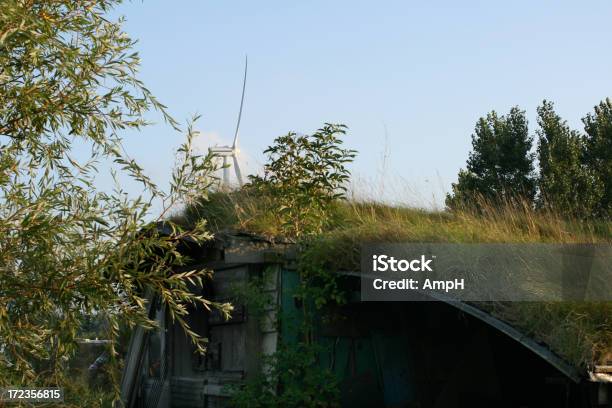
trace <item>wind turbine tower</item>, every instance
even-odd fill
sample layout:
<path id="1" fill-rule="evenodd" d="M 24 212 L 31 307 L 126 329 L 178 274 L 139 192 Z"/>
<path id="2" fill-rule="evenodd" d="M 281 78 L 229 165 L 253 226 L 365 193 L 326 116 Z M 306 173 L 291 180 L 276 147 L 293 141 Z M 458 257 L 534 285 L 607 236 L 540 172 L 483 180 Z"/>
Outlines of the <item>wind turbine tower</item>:
<path id="1" fill-rule="evenodd" d="M 239 186 L 243 186 L 243 180 L 238 161 L 239 152 L 238 145 L 238 139 L 239 129 L 243 107 L 244 102 L 248 65 L 248 56 L 245 60 L 245 66 L 242 93 L 240 107 L 233 142 L 231 146 L 215 146 L 209 148 L 209 152 L 222 159 L 223 169 L 223 173 L 221 186 L 228 188 L 230 187 L 230 158 L 232 159 L 236 177 Z"/>

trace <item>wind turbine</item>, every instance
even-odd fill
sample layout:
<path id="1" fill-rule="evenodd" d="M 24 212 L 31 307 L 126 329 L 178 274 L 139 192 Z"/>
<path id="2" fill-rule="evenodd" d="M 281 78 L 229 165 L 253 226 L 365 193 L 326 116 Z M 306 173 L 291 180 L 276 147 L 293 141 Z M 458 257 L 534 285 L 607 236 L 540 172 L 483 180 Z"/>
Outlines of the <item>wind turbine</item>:
<path id="1" fill-rule="evenodd" d="M 222 159 L 223 165 L 223 171 L 222 186 L 229 188 L 230 182 L 230 170 L 229 168 L 230 164 L 229 162 L 230 156 L 233 160 L 233 165 L 238 183 L 239 187 L 243 185 L 242 175 L 239 167 L 238 160 L 239 151 L 238 146 L 238 135 L 244 101 L 248 66 L 248 57 L 245 57 L 245 66 L 242 93 L 240 107 L 233 142 L 231 146 L 215 146 L 209 148 L 209 152 Z"/>

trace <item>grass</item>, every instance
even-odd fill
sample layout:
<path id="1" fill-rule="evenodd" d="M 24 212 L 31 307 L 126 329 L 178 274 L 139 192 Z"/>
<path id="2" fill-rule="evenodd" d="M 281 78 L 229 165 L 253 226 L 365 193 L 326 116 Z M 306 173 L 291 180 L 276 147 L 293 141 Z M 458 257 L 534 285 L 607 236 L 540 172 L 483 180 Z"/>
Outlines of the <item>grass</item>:
<path id="1" fill-rule="evenodd" d="M 445 211 L 430 211 L 408 207 L 392 206 L 374 202 L 342 201 L 335 204 L 328 212 L 328 225 L 320 235 L 340 239 L 350 239 L 398 242 L 497 243 L 521 243 L 538 242 L 559 243 L 612 242 L 612 225 L 608 222 L 589 222 L 565 219 L 561 216 L 548 212 L 537 212 L 525 205 L 519 207 L 505 206 L 501 208 L 484 203 L 479 214 L 468 211 L 449 212 Z M 174 217 L 174 221 L 184 224 L 191 224 L 204 217 L 213 232 L 227 230 L 246 231 L 274 239 L 283 236 L 282 223 L 272 198 L 256 195 L 243 190 L 229 193 L 212 193 L 206 202 L 188 208 L 182 213 Z"/>
<path id="2" fill-rule="evenodd" d="M 358 270 L 360 259 L 359 249 L 362 242 L 428 242 L 451 243 L 612 243 L 611 222 L 572 220 L 550 212 L 536 211 L 528 205 L 493 205 L 482 201 L 478 212 L 463 210 L 451 212 L 443 211 L 431 211 L 399 206 L 391 206 L 375 202 L 344 201 L 336 203 L 328 212 L 326 229 L 319 234 L 309 237 L 308 256 L 314 256 L 334 270 Z M 547 345 L 558 354 L 577 367 L 586 368 L 593 364 L 603 364 L 612 359 L 612 302 L 586 303 L 553 302 L 547 303 L 514 302 L 488 305 L 489 311 Z M 245 231 L 261 235 L 273 240 L 291 238 L 283 236 L 282 223 L 272 198 L 258 196 L 244 190 L 228 193 L 213 193 L 207 202 L 188 208 L 174 219 L 179 223 L 190 224 L 203 217 L 213 231 Z"/>

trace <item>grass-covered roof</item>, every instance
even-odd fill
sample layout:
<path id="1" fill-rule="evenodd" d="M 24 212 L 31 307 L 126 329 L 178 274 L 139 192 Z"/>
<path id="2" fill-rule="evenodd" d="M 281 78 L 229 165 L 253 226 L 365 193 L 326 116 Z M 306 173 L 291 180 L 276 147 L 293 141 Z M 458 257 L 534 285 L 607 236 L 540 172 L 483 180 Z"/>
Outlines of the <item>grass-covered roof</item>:
<path id="1" fill-rule="evenodd" d="M 304 237 L 287 237 L 283 228 L 283 221 L 273 199 L 244 190 L 227 193 L 218 192 L 210 195 L 206 201 L 189 207 L 174 220 L 188 225 L 204 218 L 212 231 L 240 231 L 258 234 L 271 239 L 292 239 L 297 242 L 308 240 L 307 256 L 315 257 L 333 270 L 359 270 L 360 247 L 363 242 L 513 243 L 612 243 L 612 223 L 604 221 L 567 220 L 563 215 L 533 210 L 529 205 L 519 206 L 482 205 L 478 211 L 434 211 L 351 200 L 338 201 L 327 210 L 325 227 L 317 233 Z M 573 365 L 584 369 L 594 364 L 604 364 L 612 359 L 612 302 L 515 302 L 489 303 L 477 305 L 545 344 Z"/>

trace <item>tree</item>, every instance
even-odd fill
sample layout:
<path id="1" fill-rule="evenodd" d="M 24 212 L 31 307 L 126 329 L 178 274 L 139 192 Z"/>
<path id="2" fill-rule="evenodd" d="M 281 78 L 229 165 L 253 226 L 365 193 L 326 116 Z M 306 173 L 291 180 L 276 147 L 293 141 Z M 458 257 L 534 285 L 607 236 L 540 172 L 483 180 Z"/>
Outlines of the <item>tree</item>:
<path id="1" fill-rule="evenodd" d="M 578 132 L 571 130 L 565 121 L 555 113 L 553 103 L 545 100 L 537 110 L 539 127 L 538 134 L 539 138 L 538 155 L 540 170 L 538 182 L 539 189 L 538 206 L 542 208 L 547 208 L 568 215 L 578 217 L 592 216 L 601 199 L 602 193 L 602 186 L 591 170 L 583 164 L 584 140 Z"/>
<path id="2" fill-rule="evenodd" d="M 585 152 L 585 162 L 589 169 L 594 172 L 603 187 L 603 192 L 597 211 L 600 216 L 610 218 L 612 215 L 612 101 L 608 98 L 595 106 L 593 113 L 589 113 L 583 120 L 586 135 Z"/>
<path id="3" fill-rule="evenodd" d="M 203 352 L 204 340 L 191 331 L 183 319 L 189 304 L 198 303 L 228 311 L 229 306 L 216 304 L 193 294 L 188 288 L 189 283 L 201 284 L 210 273 L 204 269 L 173 274 L 175 267 L 189 262 L 176 250 L 180 240 L 188 236 L 200 241 L 210 238 L 202 222 L 189 231 L 167 222 L 164 235 L 149 215 L 152 200 L 161 200 L 164 210 L 156 220 L 161 221 L 168 210 L 178 203 L 206 194 L 213 166 L 211 158 L 191 154 L 191 142 L 196 133 L 189 126 L 187 140 L 179 150 L 181 159 L 173 175 L 170 191 L 166 194 L 147 178 L 140 167 L 123 152 L 121 134 L 124 129 L 141 129 L 147 125 L 143 115 L 154 108 L 178 131 L 178 125 L 136 76 L 140 58 L 132 50 L 134 43 L 121 29 L 121 21 L 109 21 L 107 13 L 119 0 L 50 1 L 34 0 L 4 0 L 0 9 L 0 385 L 61 385 L 67 382 L 65 375 L 67 361 L 77 348 L 76 333 L 88 314 L 101 314 L 107 321 L 109 339 L 116 341 L 120 324 L 151 328 L 156 324 L 147 317 L 144 293 L 148 290 L 157 292 L 170 315 L 182 325 L 199 350 Z M 95 181 L 97 164 L 107 162 L 142 183 L 148 195 L 130 198 L 118 184 L 113 194 L 97 191 Z M 91 157 L 78 160 L 74 150 L 76 144 L 88 145 Z M 111 362 L 116 363 L 116 344 L 111 343 Z"/>
<path id="4" fill-rule="evenodd" d="M 534 154 L 530 152 L 533 140 L 528 131 L 528 124 L 524 111 L 514 106 L 507 116 L 500 116 L 494 111 L 479 119 L 475 127 L 475 132 L 472 136 L 472 151 L 467 162 L 467 169 L 459 171 L 458 182 L 452 184 L 452 194 L 447 194 L 446 203 L 449 208 L 476 204 L 480 199 L 510 203 L 518 199 L 524 199 L 531 202 L 535 194 L 535 187 L 533 162 Z"/>
<path id="5" fill-rule="evenodd" d="M 293 132 L 275 139 L 274 144 L 263 151 L 269 158 L 264 167 L 264 176 L 250 176 L 251 187 L 272 197 L 277 205 L 285 233 L 290 236 L 297 237 L 304 234 L 320 232 L 327 220 L 326 213 L 332 203 L 343 196 L 346 189 L 345 184 L 350 174 L 346 166 L 355 157 L 355 151 L 341 148 L 342 141 L 339 136 L 346 134 L 346 126 L 327 123 L 311 135 L 299 135 Z"/>

